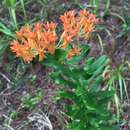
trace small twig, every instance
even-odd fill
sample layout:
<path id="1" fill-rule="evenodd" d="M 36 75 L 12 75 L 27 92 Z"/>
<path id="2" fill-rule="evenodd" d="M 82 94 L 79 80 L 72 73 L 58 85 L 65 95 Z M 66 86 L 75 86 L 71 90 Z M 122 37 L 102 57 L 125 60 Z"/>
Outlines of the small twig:
<path id="1" fill-rule="evenodd" d="M 0 72 L 0 75 L 9 83 L 11 83 L 10 79 L 4 74 Z"/>
<path id="2" fill-rule="evenodd" d="M 2 76 L 8 83 L 7 84 L 7 88 L 3 90 L 0 94 L 0 96 L 4 94 L 9 88 L 12 88 L 10 86 L 11 82 L 9 78 L 4 74 L 0 72 L 0 76 Z"/>
<path id="3" fill-rule="evenodd" d="M 14 130 L 12 127 L 7 124 L 4 124 L 4 125 L 7 129 L 8 130 Z"/>
<path id="4" fill-rule="evenodd" d="M 101 54 L 103 54 L 104 50 L 103 46 L 103 42 L 99 34 L 97 34 L 98 39 L 100 44 L 101 50 Z"/>
<path id="5" fill-rule="evenodd" d="M 11 95 L 17 91 L 17 90 L 21 88 L 21 86 L 18 87 L 14 90 L 10 92 L 4 94 L 3 92 L 4 97 L 5 96 Z"/>
<path id="6" fill-rule="evenodd" d="M 3 90 L 0 94 L 0 96 L 4 94 L 9 88 L 7 88 Z"/>
<path id="7" fill-rule="evenodd" d="M 15 130 L 20 130 L 24 127 L 28 125 L 30 123 L 28 121 L 24 121 L 22 124 L 22 125 L 15 127 Z"/>

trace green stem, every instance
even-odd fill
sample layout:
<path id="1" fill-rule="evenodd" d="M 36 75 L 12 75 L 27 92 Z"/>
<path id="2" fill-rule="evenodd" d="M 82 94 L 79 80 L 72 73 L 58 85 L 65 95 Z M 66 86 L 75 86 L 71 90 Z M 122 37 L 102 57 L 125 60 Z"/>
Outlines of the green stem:
<path id="1" fill-rule="evenodd" d="M 23 11 L 25 19 L 27 22 L 27 17 L 24 4 L 24 0 L 20 0 L 22 8 L 23 8 Z"/>
<path id="2" fill-rule="evenodd" d="M 16 29 L 18 29 L 17 24 L 16 15 L 15 8 L 9 8 L 10 18 L 11 16 L 12 22 L 14 25 Z"/>

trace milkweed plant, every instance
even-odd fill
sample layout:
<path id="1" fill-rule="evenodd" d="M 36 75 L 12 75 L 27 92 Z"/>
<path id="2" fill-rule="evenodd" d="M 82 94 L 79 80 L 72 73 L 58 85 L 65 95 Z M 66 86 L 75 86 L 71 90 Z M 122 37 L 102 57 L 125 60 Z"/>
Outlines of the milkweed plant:
<path id="1" fill-rule="evenodd" d="M 42 23 L 38 22 L 33 25 L 28 25 L 24 26 L 18 31 L 16 31 L 16 39 L 10 43 L 10 47 L 11 51 L 15 53 L 16 57 L 20 57 L 25 61 L 29 63 L 34 60 L 48 67 L 52 67 L 54 72 L 49 73 L 50 77 L 53 79 L 54 83 L 60 85 L 56 100 L 60 100 L 62 101 L 64 100 L 72 102 L 69 104 L 65 104 L 64 107 L 65 112 L 69 119 L 68 123 L 65 127 L 69 130 L 114 130 L 116 129 L 112 123 L 113 117 L 111 111 L 107 109 L 108 102 L 110 101 L 114 93 L 113 91 L 103 90 L 101 84 L 103 79 L 102 74 L 105 68 L 109 61 L 107 57 L 104 55 L 96 59 L 91 57 L 87 57 L 90 50 L 89 46 L 79 42 L 84 41 L 88 41 L 95 29 L 96 23 L 97 25 L 99 21 L 95 15 L 86 10 L 81 10 L 77 13 L 74 9 L 69 11 L 60 16 L 60 21 L 58 25 L 58 23 L 50 22 Z M 81 60 L 84 63 L 79 64 Z M 59 33 L 57 29 L 60 29 Z"/>

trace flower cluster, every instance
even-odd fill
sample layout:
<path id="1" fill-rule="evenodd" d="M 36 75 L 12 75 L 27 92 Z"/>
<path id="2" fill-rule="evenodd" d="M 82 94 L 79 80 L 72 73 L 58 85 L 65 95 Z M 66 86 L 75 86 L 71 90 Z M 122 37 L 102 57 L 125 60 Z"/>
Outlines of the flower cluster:
<path id="1" fill-rule="evenodd" d="M 79 55 L 81 50 L 82 49 L 77 46 L 75 47 L 71 50 L 69 51 L 68 55 L 68 59 L 70 59 L 76 55 Z"/>
<path id="2" fill-rule="evenodd" d="M 90 34 L 94 31 L 95 24 L 99 21 L 98 20 L 95 15 L 85 10 L 81 10 L 78 16 L 74 10 L 66 12 L 63 16 L 62 14 L 60 18 L 63 23 L 64 29 L 62 36 L 64 40 L 62 48 L 67 48 L 68 44 L 72 42 L 75 39 L 80 39 L 78 38 L 82 37 L 86 39 L 88 39 Z"/>
<path id="3" fill-rule="evenodd" d="M 16 53 L 17 58 L 18 57 L 22 57 L 25 61 L 29 62 L 33 60 L 38 54 L 39 56 L 39 60 L 43 60 L 45 58 L 45 54 L 47 51 L 52 54 L 54 54 L 55 50 L 55 45 L 57 38 L 57 36 L 55 32 L 56 27 L 56 23 L 48 23 L 48 22 L 45 24 L 37 23 L 34 25 L 34 29 L 33 30 L 30 26 L 26 26 L 22 27 L 20 31 L 18 32 L 16 32 L 17 40 L 13 41 L 11 44 L 11 50 Z M 21 43 L 23 44 L 20 44 Z"/>
<path id="4" fill-rule="evenodd" d="M 45 54 L 48 53 L 55 54 L 56 45 L 57 41 L 62 42 L 60 47 L 63 49 L 66 49 L 70 43 L 74 43 L 74 41 L 78 41 L 80 37 L 87 39 L 89 38 L 89 36 L 94 30 L 95 25 L 98 21 L 95 15 L 85 10 L 81 10 L 78 16 L 74 10 L 70 10 L 72 11 L 69 11 L 60 16 L 60 20 L 62 21 L 63 25 L 63 32 L 59 38 L 58 40 L 58 35 L 56 34 L 56 30 L 57 24 L 52 22 L 50 23 L 48 22 L 44 24 L 40 23 L 36 23 L 33 27 L 27 26 L 22 27 L 20 30 L 21 31 L 16 32 L 17 39 L 12 42 L 10 47 L 13 52 L 15 52 L 17 57 L 22 57 L 25 61 L 30 62 L 38 55 L 39 56 L 39 60 L 43 60 L 46 56 Z M 69 59 L 76 55 L 79 55 L 81 50 L 78 46 L 79 45 L 73 45 L 71 50 L 68 53 L 68 57 Z"/>

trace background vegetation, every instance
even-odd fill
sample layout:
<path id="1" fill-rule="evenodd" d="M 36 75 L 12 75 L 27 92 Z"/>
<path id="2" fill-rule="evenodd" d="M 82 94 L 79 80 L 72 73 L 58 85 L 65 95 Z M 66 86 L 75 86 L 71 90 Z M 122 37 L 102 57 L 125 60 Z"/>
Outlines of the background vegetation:
<path id="1" fill-rule="evenodd" d="M 51 74 L 52 79 L 48 75 L 54 70 L 39 63 L 33 62 L 29 64 L 20 59 L 16 58 L 9 48 L 11 42 L 15 37 L 15 31 L 19 30 L 24 24 L 33 24 L 38 21 L 44 22 L 49 21 L 59 22 L 58 17 L 66 11 L 74 9 L 78 11 L 82 9 L 86 9 L 96 14 L 100 20 L 100 24 L 98 24 L 92 38 L 87 45 L 91 48 L 90 52 L 80 64 L 84 63 L 86 59 L 89 70 L 84 70 L 87 74 L 90 70 L 93 75 L 103 65 L 100 70 L 99 77 L 95 78 L 96 85 L 101 87 L 92 86 L 98 90 L 109 90 L 111 93 L 92 95 L 99 99 L 98 95 L 105 99 L 105 107 L 112 111 L 113 116 L 109 123 L 112 126 L 111 124 L 115 125 L 117 130 L 130 130 L 130 99 L 129 101 L 130 91 L 129 87 L 130 83 L 129 75 L 130 77 L 130 57 L 130 8 L 130 4 L 129 0 L 58 0 L 2 0 L 0 3 L 0 130 L 40 130 L 46 124 L 38 123 L 44 120 L 51 120 L 46 123 L 50 126 L 52 124 L 54 130 L 66 130 L 66 125 L 72 120 L 67 116 L 64 108 L 66 104 L 71 105 L 71 101 L 62 99 L 62 95 L 65 98 L 74 98 L 71 96 L 65 95 L 67 90 L 63 92 L 61 90 L 60 96 L 57 96 L 59 89 L 58 81 L 55 73 Z M 82 102 L 78 101 L 77 97 L 76 98 L 75 111 L 84 114 L 83 109 L 77 107 L 79 102 L 80 102 L 82 107 L 86 106 L 85 102 L 86 98 L 90 99 L 90 103 L 87 108 L 94 108 L 98 104 L 91 104 L 92 101 L 95 102 L 91 96 L 89 97 L 83 97 Z M 69 125 L 69 130 L 82 130 L 87 128 L 83 128 L 84 124 L 78 126 L 75 122 Z M 95 123 L 101 121 L 93 119 L 87 124 L 93 124 L 95 128 L 90 128 L 90 130 L 96 130 L 100 127 Z M 81 73 L 82 67 L 78 69 L 75 68 L 74 74 L 78 72 L 79 75 L 84 75 Z M 82 90 L 78 88 L 77 96 L 81 98 Z M 97 65 L 94 59 L 96 59 L 103 63 Z M 109 62 L 104 57 L 104 53 L 109 58 Z M 91 57 L 95 57 L 90 60 L 87 59 Z M 69 116 L 76 118 L 73 114 Z M 100 80 L 100 73 L 103 78 Z M 98 58 L 99 56 L 103 57 L 99 60 Z M 111 97 L 111 101 L 106 99 Z M 51 80 L 54 78 L 55 83 Z M 85 41 L 81 41 L 81 43 L 85 43 Z M 70 113 L 72 114 L 72 110 L 70 109 Z M 101 113 L 104 111 L 99 111 L 97 112 Z M 106 116 L 107 120 L 110 116 Z M 81 115 L 78 116 L 82 119 Z M 59 34 L 61 30 L 58 30 Z M 98 103 L 100 104 L 104 105 L 103 103 Z M 100 118 L 103 118 L 102 114 Z M 64 74 L 66 76 L 65 71 Z"/>

